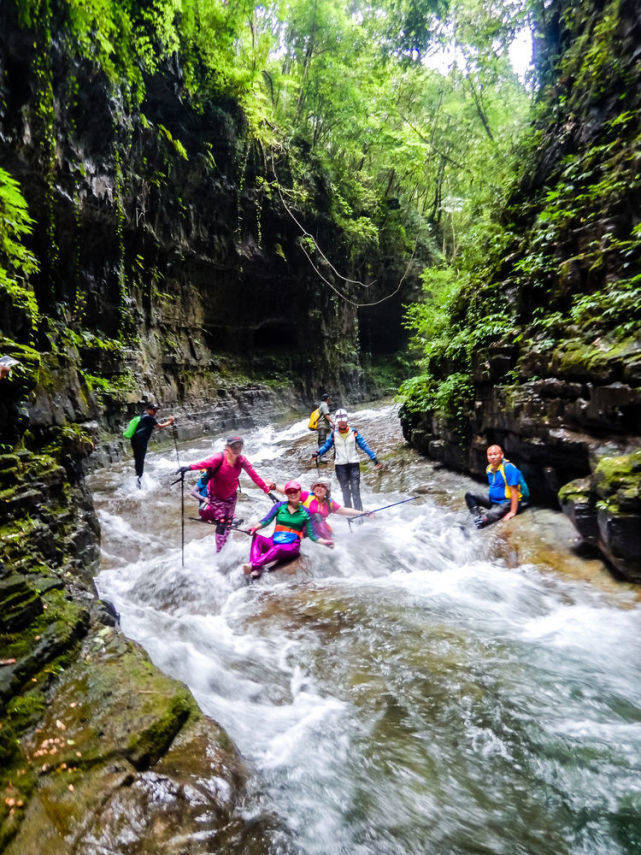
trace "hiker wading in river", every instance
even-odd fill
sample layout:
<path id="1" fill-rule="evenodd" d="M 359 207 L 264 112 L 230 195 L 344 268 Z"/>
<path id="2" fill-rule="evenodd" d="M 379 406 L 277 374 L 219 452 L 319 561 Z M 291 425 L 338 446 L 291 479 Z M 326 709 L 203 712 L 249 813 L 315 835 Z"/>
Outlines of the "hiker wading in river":
<path id="1" fill-rule="evenodd" d="M 144 412 L 139 419 L 130 440 L 132 449 L 134 455 L 135 469 L 138 489 L 142 488 L 142 479 L 146 454 L 149 438 L 155 429 L 161 430 L 171 426 L 174 422 L 174 418 L 171 414 L 165 422 L 160 422 L 156 419 L 156 415 L 159 408 L 157 404 L 152 403 L 147 406 Z"/>
<path id="2" fill-rule="evenodd" d="M 313 454 L 312 458 L 322 457 L 331 447 L 335 446 L 335 472 L 341 488 L 345 507 L 363 510 L 360 492 L 360 464 L 358 454 L 358 448 L 365 452 L 375 464 L 377 469 L 383 468 L 375 453 L 367 444 L 365 440 L 356 429 L 349 428 L 347 412 L 343 408 L 335 413 L 334 420 L 336 427 L 321 448 Z"/>
<path id="3" fill-rule="evenodd" d="M 211 470 L 211 475 L 207 483 L 206 503 L 198 509 L 202 520 L 216 524 L 216 552 L 220 551 L 227 541 L 233 520 L 241 471 L 245 471 L 259 488 L 266 493 L 275 488 L 275 483 L 266 484 L 255 471 L 247 459 L 242 455 L 243 439 L 239 436 L 227 437 L 225 450 L 203 461 L 181 467 L 176 471 L 183 474 L 191 470 Z"/>

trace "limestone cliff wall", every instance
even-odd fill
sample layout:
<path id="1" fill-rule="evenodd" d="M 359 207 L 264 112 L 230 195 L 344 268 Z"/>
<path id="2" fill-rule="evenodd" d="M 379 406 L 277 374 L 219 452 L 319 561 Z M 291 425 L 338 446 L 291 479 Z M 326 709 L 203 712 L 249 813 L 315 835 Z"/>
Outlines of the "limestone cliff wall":
<path id="1" fill-rule="evenodd" d="M 542 85 L 537 108 L 538 118 L 522 154 L 522 173 L 502 214 L 498 250 L 488 251 L 488 267 L 461 296 L 452 316 L 452 338 L 464 334 L 471 343 L 464 359 L 453 353 L 430 367 L 435 378 L 464 377 L 467 398 L 456 420 L 434 411 L 405 412 L 404 434 L 418 449 L 450 466 L 483 476 L 487 444 L 498 442 L 527 475 L 537 502 L 556 503 L 559 487 L 580 477 L 589 479 L 562 492 L 562 505 L 590 542 L 598 544 L 619 572 L 641 581 L 641 484 L 631 455 L 641 444 L 641 244 L 640 240 L 641 166 L 641 19 L 637 2 L 540 3 L 537 54 Z M 620 481 L 608 485 L 606 474 L 617 469 L 625 482 L 624 497 Z M 618 467 L 600 464 L 604 458 L 622 461 Z"/>
<path id="2" fill-rule="evenodd" d="M 19 4 L 9 0 L 0 6 L 0 166 L 18 181 L 34 222 L 29 244 L 40 271 L 18 287 L 0 287 L 0 351 L 20 360 L 0 390 L 0 842 L 10 853 L 95 851 L 95 846 L 118 847 L 119 833 L 133 835 L 140 846 L 166 851 L 196 828 L 204 851 L 226 846 L 238 851 L 267 852 L 271 821 L 246 823 L 236 809 L 245 797 L 246 769 L 217 725 L 202 718 L 184 687 L 159 676 L 143 654 L 119 635 L 109 610 L 96 599 L 92 581 L 99 555 L 99 527 L 83 477 L 90 454 L 103 463 L 119 449 L 106 443 L 139 408 L 139 401 L 153 398 L 178 416 L 178 437 L 255 424 L 312 401 L 323 387 L 356 401 L 363 392 L 356 313 L 320 282 L 298 245 L 301 232 L 271 184 L 274 172 L 259 145 L 252 143 L 244 114 L 231 99 L 219 97 L 196 109 L 187 94 L 178 57 L 147 79 L 143 103 L 135 103 L 93 63 L 79 57 L 62 26 L 65 3 L 44 2 L 28 27 L 18 21 Z M 303 226 L 340 256 L 341 237 L 328 219 L 324 182 L 312 174 Z M 277 160 L 278 177 L 287 184 L 290 164 L 285 156 Z M 161 807 L 152 803 L 158 786 L 171 796 Z"/>

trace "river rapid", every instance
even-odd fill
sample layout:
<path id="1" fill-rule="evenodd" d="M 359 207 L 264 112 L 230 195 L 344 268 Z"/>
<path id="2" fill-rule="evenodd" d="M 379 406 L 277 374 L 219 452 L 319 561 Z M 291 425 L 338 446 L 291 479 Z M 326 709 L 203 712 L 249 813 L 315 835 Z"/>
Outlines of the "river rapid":
<path id="1" fill-rule="evenodd" d="M 304 541 L 302 566 L 296 575 L 276 571 L 248 585 L 239 567 L 248 557 L 249 536 L 234 532 L 225 550 L 216 557 L 211 527 L 187 520 L 185 566 L 181 567 L 179 486 L 169 487 L 177 456 L 171 446 L 149 451 L 143 490 L 137 491 L 131 461 L 95 473 L 90 480 L 103 531 L 99 594 L 116 604 L 125 634 L 141 643 L 161 670 L 188 684 L 202 710 L 225 728 L 253 771 L 250 797 L 240 809 L 249 817 L 273 814 L 277 825 L 269 851 L 327 855 L 401 855 L 407 853 L 550 853 L 641 853 L 641 609 L 632 588 L 612 582 L 597 562 L 579 559 L 570 552 L 571 527 L 560 514 L 537 509 L 478 533 L 472 527 L 462 499 L 469 480 L 440 470 L 404 445 L 394 408 L 386 404 L 358 412 L 352 420 L 386 464 L 383 473 L 368 465 L 362 479 L 364 506 L 378 507 L 417 493 L 419 500 L 381 513 L 350 530 L 345 520 L 334 516 L 335 550 Z M 307 487 L 316 471 L 308 458 L 316 442 L 303 421 L 283 426 L 270 425 L 245 432 L 245 453 L 264 480 L 298 478 Z M 243 474 L 237 513 L 249 523 L 268 512 L 270 500 Z M 196 461 L 223 447 L 219 437 L 181 444 L 180 463 Z M 197 517 L 195 501 L 186 497 L 187 517 Z M 332 495 L 343 503 L 335 477 Z"/>

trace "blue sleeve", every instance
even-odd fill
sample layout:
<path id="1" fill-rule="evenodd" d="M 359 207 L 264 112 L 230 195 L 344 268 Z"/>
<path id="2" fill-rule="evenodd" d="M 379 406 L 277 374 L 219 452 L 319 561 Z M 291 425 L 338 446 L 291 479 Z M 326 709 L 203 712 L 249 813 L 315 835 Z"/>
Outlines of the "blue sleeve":
<path id="1" fill-rule="evenodd" d="M 505 465 L 505 474 L 508 487 L 509 486 L 517 486 L 520 482 L 519 475 L 519 471 L 513 464 L 509 463 Z"/>
<path id="2" fill-rule="evenodd" d="M 283 503 L 277 503 L 279 504 L 274 504 L 270 510 L 263 519 L 260 520 L 260 525 L 264 527 L 268 525 L 275 517 L 279 509 Z"/>
<path id="3" fill-rule="evenodd" d="M 317 455 L 321 456 L 327 452 L 332 446 L 334 442 L 334 432 L 332 431 L 329 436 L 325 442 L 318 450 Z"/>
<path id="4" fill-rule="evenodd" d="M 360 434 L 361 433 L 356 432 L 356 441 L 359 446 L 372 460 L 376 460 L 376 454 L 373 452 L 364 439 Z"/>

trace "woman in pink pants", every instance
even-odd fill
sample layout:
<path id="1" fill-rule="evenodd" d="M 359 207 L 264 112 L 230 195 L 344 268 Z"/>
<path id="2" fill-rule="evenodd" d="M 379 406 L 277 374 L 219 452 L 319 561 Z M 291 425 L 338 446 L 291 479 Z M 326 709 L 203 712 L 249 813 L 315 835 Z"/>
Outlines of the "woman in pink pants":
<path id="1" fill-rule="evenodd" d="M 275 483 L 266 484 L 255 471 L 247 459 L 242 455 L 243 439 L 238 436 L 227 437 L 225 451 L 205 460 L 182 467 L 178 471 L 183 474 L 188 471 L 206 469 L 212 472 L 207 485 L 207 504 L 199 510 L 201 519 L 216 524 L 216 551 L 220 551 L 227 541 L 231 529 L 237 497 L 240 473 L 243 469 L 257 485 L 266 493 L 275 488 Z"/>
<path id="2" fill-rule="evenodd" d="M 274 505 L 267 515 L 257 525 L 250 529 L 253 537 L 250 553 L 250 563 L 243 565 L 244 573 L 256 578 L 260 577 L 266 565 L 285 560 L 290 560 L 299 554 L 301 540 L 305 534 L 312 540 L 332 548 L 334 544 L 332 540 L 316 536 L 312 525 L 310 514 L 301 503 L 301 485 L 294 481 L 290 481 L 283 487 L 288 500 Z M 275 527 L 272 537 L 267 537 L 257 534 L 257 530 L 268 525 L 275 520 Z"/>

